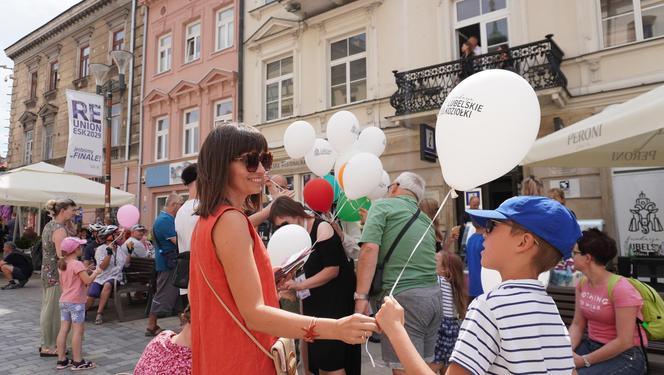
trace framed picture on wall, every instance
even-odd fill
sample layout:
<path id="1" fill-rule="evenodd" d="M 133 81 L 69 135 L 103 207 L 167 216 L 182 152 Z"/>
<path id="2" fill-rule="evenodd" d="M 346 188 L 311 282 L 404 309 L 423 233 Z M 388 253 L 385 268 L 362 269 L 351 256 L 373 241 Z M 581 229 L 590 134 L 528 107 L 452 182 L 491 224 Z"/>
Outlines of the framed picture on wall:
<path id="1" fill-rule="evenodd" d="M 477 197 L 479 200 L 479 205 L 478 209 L 483 209 L 482 200 L 482 193 L 481 188 L 477 188 L 472 190 L 466 191 L 464 193 L 464 203 L 465 209 L 469 209 L 470 207 L 470 201 L 473 197 Z"/>

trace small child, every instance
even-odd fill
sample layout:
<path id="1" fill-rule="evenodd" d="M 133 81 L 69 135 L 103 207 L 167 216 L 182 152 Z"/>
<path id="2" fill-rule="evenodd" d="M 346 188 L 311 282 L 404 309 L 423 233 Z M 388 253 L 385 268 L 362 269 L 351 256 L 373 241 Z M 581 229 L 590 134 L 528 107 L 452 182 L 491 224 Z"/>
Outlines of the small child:
<path id="1" fill-rule="evenodd" d="M 503 374 L 526 373 L 549 374 L 571 374 L 575 369 L 569 334 L 551 297 L 547 295 L 544 285 L 537 280 L 539 274 L 554 267 L 562 257 L 569 258 L 576 242 L 581 236 L 580 228 L 573 214 L 558 202 L 548 198 L 533 196 L 521 196 L 508 199 L 495 210 L 468 210 L 472 220 L 486 229 L 481 265 L 500 272 L 503 282 L 494 289 L 477 297 L 470 305 L 454 348 L 446 374 Z M 393 298 L 387 297 L 376 318 L 381 328 L 389 338 L 407 374 L 433 374 L 410 341 L 403 326 L 404 320 L 403 310 Z"/>
<path id="2" fill-rule="evenodd" d="M 94 363 L 82 359 L 82 343 L 84 331 L 86 292 L 87 286 L 102 272 L 100 268 L 95 269 L 91 275 L 87 274 L 85 265 L 77 259 L 81 254 L 81 246 L 88 242 L 77 237 L 67 237 L 62 240 L 60 247 L 63 257 L 58 260 L 58 264 L 62 293 L 59 301 L 61 317 L 61 324 L 57 339 L 57 345 L 58 359 L 56 369 L 61 370 L 72 366 L 72 371 L 84 370 L 96 367 Z M 71 328 L 73 331 L 72 338 L 73 360 L 65 357 L 66 339 Z"/>
<path id="3" fill-rule="evenodd" d="M 174 331 L 167 330 L 163 331 L 153 339 L 146 347 L 133 372 L 134 375 L 189 375 L 192 371 L 191 330 L 190 312 L 188 307 L 180 316 L 182 330 L 177 335 Z"/>
<path id="4" fill-rule="evenodd" d="M 466 287 L 463 263 L 460 257 L 451 251 L 441 251 L 436 254 L 437 260 L 437 271 L 439 283 L 442 292 L 443 312 L 443 318 L 440 325 L 434 355 L 434 363 L 438 364 L 440 373 L 444 374 L 445 370 L 449 363 L 449 359 L 453 349 L 459 333 L 459 321 L 465 318 L 467 306 L 467 289 Z"/>

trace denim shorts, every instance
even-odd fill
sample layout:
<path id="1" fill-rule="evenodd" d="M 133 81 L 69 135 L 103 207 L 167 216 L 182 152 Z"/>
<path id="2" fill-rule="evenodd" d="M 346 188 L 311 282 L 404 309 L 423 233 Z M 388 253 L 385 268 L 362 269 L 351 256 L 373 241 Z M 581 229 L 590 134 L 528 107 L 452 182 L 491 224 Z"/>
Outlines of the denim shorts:
<path id="1" fill-rule="evenodd" d="M 645 358 L 642 350 L 639 346 L 634 346 L 615 356 L 602 362 L 594 364 L 587 368 L 576 368 L 578 375 L 601 375 L 610 374 L 614 375 L 618 374 L 623 375 L 641 375 L 646 374 L 646 369 Z M 575 350 L 576 354 L 581 355 L 592 353 L 603 346 L 601 343 L 585 338 Z"/>
<path id="2" fill-rule="evenodd" d="M 61 321 L 67 321 L 78 324 L 79 323 L 83 323 L 85 320 L 85 304 L 61 302 L 59 305 L 60 307 Z"/>

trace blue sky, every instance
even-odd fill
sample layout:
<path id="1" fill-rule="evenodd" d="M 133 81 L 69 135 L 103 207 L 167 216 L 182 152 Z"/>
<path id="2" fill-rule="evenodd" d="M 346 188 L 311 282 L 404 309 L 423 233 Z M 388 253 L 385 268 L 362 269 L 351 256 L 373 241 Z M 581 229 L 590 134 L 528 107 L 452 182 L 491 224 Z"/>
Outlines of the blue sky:
<path id="1" fill-rule="evenodd" d="M 2 9 L 0 16 L 0 65 L 5 65 L 11 68 L 14 63 L 4 54 L 4 49 L 47 22 L 81 0 L 1 0 Z M 0 155 L 6 156 L 8 144 L 9 122 L 10 114 L 12 79 L 4 80 L 13 72 L 9 70 L 0 68 Z"/>

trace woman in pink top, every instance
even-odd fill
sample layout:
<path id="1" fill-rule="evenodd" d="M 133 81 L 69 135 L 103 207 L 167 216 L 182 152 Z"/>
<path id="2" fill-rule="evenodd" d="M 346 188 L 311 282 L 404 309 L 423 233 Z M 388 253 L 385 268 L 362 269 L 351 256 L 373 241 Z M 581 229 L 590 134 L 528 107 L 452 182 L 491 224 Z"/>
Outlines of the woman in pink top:
<path id="1" fill-rule="evenodd" d="M 582 375 L 597 374 L 645 374 L 646 369 L 644 353 L 642 351 L 639 330 L 644 343 L 647 347 L 647 339 L 644 330 L 636 324 L 636 318 L 642 319 L 641 308 L 643 301 L 637 290 L 625 279 L 606 270 L 606 266 L 617 254 L 616 242 L 604 233 L 596 229 L 591 229 L 583 232 L 583 236 L 578 243 L 578 249 L 574 249 L 574 267 L 585 275 L 577 287 L 574 319 L 569 329 L 570 338 L 574 352 L 574 359 L 578 374 Z M 613 288 L 609 296 L 609 282 L 612 278 Z M 588 334 L 587 338 L 582 337 L 587 328 Z"/>
<path id="2" fill-rule="evenodd" d="M 62 293 L 59 300 L 61 319 L 60 329 L 57 338 L 58 359 L 56 369 L 61 370 L 70 367 L 75 371 L 94 368 L 96 364 L 82 359 L 82 342 L 84 330 L 86 293 L 86 288 L 102 271 L 99 267 L 89 276 L 83 263 L 77 259 L 81 254 L 81 246 L 88 241 L 75 237 L 67 237 L 62 240 L 60 247 L 63 257 L 58 260 L 58 269 Z M 73 331 L 72 338 L 73 360 L 65 357 L 66 339 L 71 328 Z"/>

